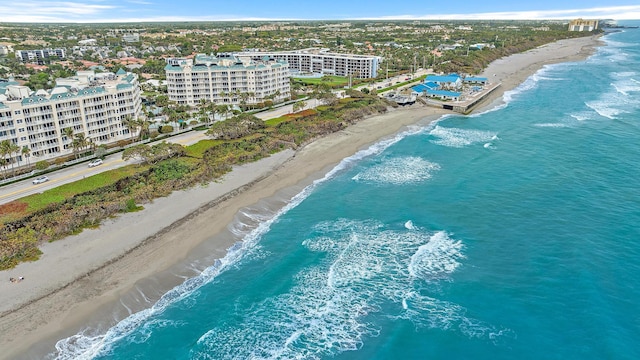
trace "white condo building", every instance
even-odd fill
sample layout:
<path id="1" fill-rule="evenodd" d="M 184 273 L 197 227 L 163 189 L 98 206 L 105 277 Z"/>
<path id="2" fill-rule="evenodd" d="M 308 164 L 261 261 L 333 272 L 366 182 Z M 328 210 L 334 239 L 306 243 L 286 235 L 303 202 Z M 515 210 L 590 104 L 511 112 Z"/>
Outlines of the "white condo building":
<path id="1" fill-rule="evenodd" d="M 234 54 L 240 57 L 248 57 L 252 59 L 260 59 L 266 57 L 288 62 L 290 70 L 306 73 L 320 73 L 329 75 L 344 76 L 353 76 L 357 78 L 375 78 L 382 60 L 382 57 L 370 55 L 364 55 L 332 53 L 327 49 L 311 48 L 292 51 L 260 52 L 247 51 Z"/>
<path id="2" fill-rule="evenodd" d="M 177 102 L 178 104 L 194 106 L 199 104 L 202 100 L 218 104 L 238 105 L 243 103 L 254 104 L 269 100 L 276 102 L 287 101 L 290 97 L 289 67 L 287 63 L 282 61 L 241 59 L 229 54 L 221 54 L 217 57 L 203 54 L 197 54 L 194 59 L 167 59 L 166 77 L 169 100 Z"/>
<path id="3" fill-rule="evenodd" d="M 42 64 L 46 58 L 55 58 L 61 60 L 66 57 L 66 53 L 65 49 L 59 48 L 55 49 L 50 49 L 28 50 L 17 50 L 14 55 L 23 62 L 36 62 Z"/>
<path id="4" fill-rule="evenodd" d="M 117 74 L 109 73 L 96 74 L 92 71 L 80 71 L 75 77 L 56 80 L 56 87 L 48 91 L 42 90 L 34 91 L 13 81 L 0 81 L 0 141 L 10 140 L 21 148 L 27 146 L 30 150 L 31 159 L 36 161 L 50 159 L 73 153 L 72 140 L 65 135 L 65 128 L 72 128 L 74 134 L 83 133 L 86 139 L 97 145 L 106 144 L 130 138 L 129 130 L 122 122 L 127 117 L 137 118 L 141 116 L 141 108 L 140 89 L 136 75 L 119 70 Z M 14 154 L 14 160 L 23 160 L 19 154 Z"/>

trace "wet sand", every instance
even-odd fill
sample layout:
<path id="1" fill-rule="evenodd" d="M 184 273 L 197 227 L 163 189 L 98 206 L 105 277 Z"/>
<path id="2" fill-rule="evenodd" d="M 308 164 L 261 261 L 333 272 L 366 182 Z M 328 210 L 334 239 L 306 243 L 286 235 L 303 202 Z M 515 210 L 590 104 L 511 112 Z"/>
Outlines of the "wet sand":
<path id="1" fill-rule="evenodd" d="M 20 264 L 16 269 L 0 272 L 7 281 L 0 281 L 0 350 L 0 358 L 39 358 L 52 351 L 57 340 L 77 333 L 89 324 L 109 326 L 133 311 L 149 306 L 166 291 L 179 284 L 187 277 L 196 275 L 203 267 L 224 256 L 236 240 L 227 230 L 239 211 L 284 192 L 291 195 L 316 178 L 321 177 L 341 160 L 386 137 L 391 136 L 409 125 L 432 121 L 450 112 L 420 105 L 405 108 L 393 109 L 385 114 L 368 118 L 346 129 L 319 139 L 296 151 L 288 150 L 254 163 L 236 167 L 220 181 L 208 185 L 178 192 L 145 205 L 143 211 L 123 215 L 106 221 L 97 229 L 85 230 L 81 234 L 44 245 L 42 258 L 36 262 Z M 495 61 L 482 73 L 491 81 L 503 84 L 486 98 L 474 112 L 499 104 L 505 91 L 513 89 L 546 64 L 581 60 L 589 56 L 600 43 L 596 36 L 561 41 Z M 12 283 L 7 279 L 20 276 L 26 279 L 18 283 Z"/>

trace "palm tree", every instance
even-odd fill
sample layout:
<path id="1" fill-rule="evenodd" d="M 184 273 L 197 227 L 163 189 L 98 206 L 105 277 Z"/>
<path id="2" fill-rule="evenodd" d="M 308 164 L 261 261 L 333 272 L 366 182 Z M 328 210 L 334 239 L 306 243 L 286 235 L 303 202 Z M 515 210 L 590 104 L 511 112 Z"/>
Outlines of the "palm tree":
<path id="1" fill-rule="evenodd" d="M 200 105 L 198 112 L 199 117 L 200 121 L 205 123 L 208 124 L 209 122 L 209 115 L 211 108 L 211 103 L 206 99 L 200 99 L 199 105 Z"/>
<path id="2" fill-rule="evenodd" d="M 20 152 L 20 147 L 16 144 L 9 140 L 3 140 L 0 144 L 0 153 L 4 159 L 8 155 L 9 155 L 8 162 L 11 163 L 12 171 L 13 175 L 15 173 L 13 156 L 15 152 L 16 154 Z"/>
<path id="3" fill-rule="evenodd" d="M 9 140 L 4 140 L 0 142 L 0 160 L 4 169 L 4 178 L 6 178 L 6 173 L 7 169 L 6 166 L 7 166 L 9 162 L 6 158 L 9 153 L 10 144 L 11 144 Z"/>
<path id="4" fill-rule="evenodd" d="M 64 134 L 68 140 L 72 140 L 74 131 L 72 127 L 67 127 L 69 128 L 64 128 L 63 131 Z"/>
<path id="5" fill-rule="evenodd" d="M 145 120 L 140 123 L 140 128 L 139 139 L 142 140 L 143 140 L 145 136 L 149 136 L 150 132 L 150 128 L 151 122 L 147 120 Z"/>
<path id="6" fill-rule="evenodd" d="M 227 114 L 228 116 L 229 110 L 229 105 L 225 104 L 222 104 L 215 106 L 216 111 L 219 115 L 220 113 L 222 117 L 226 119 Z"/>
<path id="7" fill-rule="evenodd" d="M 74 131 L 72 127 L 62 128 L 62 133 L 63 133 L 66 139 L 65 141 L 72 142 L 73 140 Z"/>
<path id="8" fill-rule="evenodd" d="M 0 167 L 3 168 L 3 179 L 6 179 L 6 170 L 7 161 L 4 157 L 0 157 Z"/>
<path id="9" fill-rule="evenodd" d="M 95 139 L 89 138 L 88 138 L 86 142 L 86 147 L 91 150 L 91 151 L 95 153 L 96 147 L 97 149 L 97 145 L 94 140 Z"/>
<path id="10" fill-rule="evenodd" d="M 22 156 L 26 158 L 27 160 L 27 165 L 30 166 L 30 153 L 31 151 L 29 147 L 25 145 L 22 149 L 21 152 Z"/>
<path id="11" fill-rule="evenodd" d="M 134 118 L 130 115 L 126 115 L 122 121 L 122 124 L 129 130 L 131 137 L 133 143 L 133 141 L 134 135 L 139 125 L 138 120 Z"/>
<path id="12" fill-rule="evenodd" d="M 244 112 L 247 103 L 247 99 L 250 97 L 249 93 L 245 92 L 239 93 L 239 89 L 238 91 L 238 96 L 239 96 L 241 100 L 240 101 L 241 108 Z"/>
<path id="13" fill-rule="evenodd" d="M 77 158 L 81 157 L 79 156 L 82 151 L 88 144 L 88 142 L 86 138 L 84 133 L 79 133 L 74 136 L 74 137 L 72 145 L 73 146 L 73 150 L 76 155 L 76 159 Z"/>

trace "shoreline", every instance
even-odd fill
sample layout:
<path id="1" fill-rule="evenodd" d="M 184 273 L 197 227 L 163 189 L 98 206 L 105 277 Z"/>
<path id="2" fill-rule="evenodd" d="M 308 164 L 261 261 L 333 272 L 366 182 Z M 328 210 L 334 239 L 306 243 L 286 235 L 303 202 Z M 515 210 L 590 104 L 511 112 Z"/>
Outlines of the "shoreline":
<path id="1" fill-rule="evenodd" d="M 415 105 L 408 108 L 400 108 L 365 119 L 345 129 L 316 140 L 296 151 L 287 150 L 257 162 L 236 167 L 220 181 L 208 185 L 174 193 L 145 205 L 143 211 L 123 215 L 103 222 L 98 229 L 85 230 L 81 234 L 43 245 L 41 259 L 32 263 L 23 263 L 14 269 L 1 272 L 5 278 L 22 276 L 26 279 L 18 285 L 0 281 L 0 292 L 5 300 L 0 306 L 0 348 L 9 350 L 0 354 L 0 358 L 40 358 L 54 350 L 56 340 L 76 334 L 89 323 L 108 326 L 127 316 L 126 303 L 139 303 L 137 310 L 151 306 L 162 294 L 199 272 L 197 263 L 223 258 L 236 241 L 228 227 L 234 222 L 238 212 L 284 192 L 294 192 L 327 172 L 345 158 L 418 122 L 432 122 L 450 111 Z M 601 44 L 596 35 L 574 39 L 565 39 L 492 62 L 483 73 L 491 81 L 501 81 L 502 85 L 474 108 L 474 112 L 481 112 L 500 104 L 506 91 L 514 89 L 546 64 L 584 60 Z M 144 302 L 138 302 L 149 293 L 156 293 Z"/>

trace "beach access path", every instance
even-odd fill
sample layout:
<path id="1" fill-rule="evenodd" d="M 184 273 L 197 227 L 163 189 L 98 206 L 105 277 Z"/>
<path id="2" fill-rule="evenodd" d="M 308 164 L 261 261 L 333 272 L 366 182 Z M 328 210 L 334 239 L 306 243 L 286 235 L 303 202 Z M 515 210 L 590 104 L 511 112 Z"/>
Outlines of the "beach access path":
<path id="1" fill-rule="evenodd" d="M 0 350 L 0 359 L 33 358 L 53 351 L 56 340 L 78 333 L 97 312 L 109 304 L 118 304 L 123 295 L 133 290 L 145 280 L 185 261 L 196 247 L 206 242 L 219 241 L 209 246 L 214 257 L 223 258 L 233 241 L 214 236 L 224 231 L 239 211 L 288 188 L 299 186 L 323 175 L 343 159 L 376 142 L 420 121 L 431 121 L 451 112 L 431 107 L 415 105 L 405 108 L 391 109 L 388 113 L 371 117 L 336 133 L 321 138 L 296 151 L 287 150 L 257 162 L 236 167 L 221 180 L 204 186 L 177 192 L 144 205 L 144 211 L 126 214 L 104 221 L 101 226 L 61 240 L 43 245 L 41 259 L 0 273 L 6 280 L 0 280 Z M 560 41 L 495 61 L 488 67 L 482 76 L 498 78 L 503 85 L 482 102 L 483 108 L 498 105 L 505 91 L 513 89 L 546 64 L 583 60 L 601 44 L 596 36 Z M 179 283 L 174 277 L 153 289 L 157 297 Z M 105 314 L 102 323 L 116 323 L 113 314 Z M 8 278 L 25 277 L 20 283 L 11 283 Z"/>

